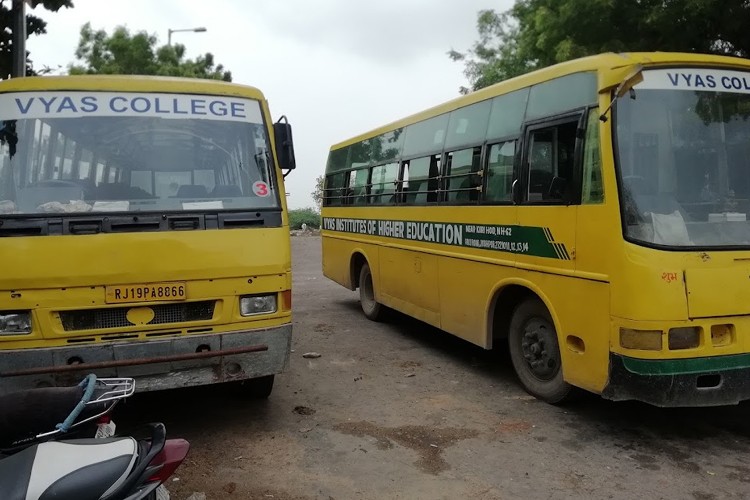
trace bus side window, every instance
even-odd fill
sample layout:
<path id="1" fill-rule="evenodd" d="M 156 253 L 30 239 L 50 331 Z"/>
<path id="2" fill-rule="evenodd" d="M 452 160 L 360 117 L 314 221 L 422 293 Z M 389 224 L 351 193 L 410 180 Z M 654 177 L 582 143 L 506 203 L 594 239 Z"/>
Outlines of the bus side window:
<path id="1" fill-rule="evenodd" d="M 494 202 L 512 202 L 512 188 L 514 161 L 516 149 L 516 140 L 512 140 L 492 145 L 489 150 L 487 172 L 487 186 L 484 198 L 485 201 Z"/>
<path id="2" fill-rule="evenodd" d="M 399 167 L 399 163 L 389 163 L 389 164 L 377 166 L 372 168 L 371 181 L 370 204 L 391 204 L 395 203 L 396 186 L 398 181 Z"/>
<path id="3" fill-rule="evenodd" d="M 481 176 L 479 175 L 481 154 L 481 147 L 476 147 L 453 152 L 447 154 L 447 159 L 446 164 L 447 170 L 446 189 L 448 202 L 462 203 L 478 201 L 481 183 Z"/>
<path id="4" fill-rule="evenodd" d="M 342 205 L 342 192 L 344 187 L 345 175 L 344 173 L 339 173 L 330 175 L 326 178 L 324 192 L 324 205 L 329 206 L 337 206 Z"/>
<path id="5" fill-rule="evenodd" d="M 569 122 L 557 126 L 531 131 L 529 137 L 527 154 L 528 172 L 528 178 L 527 201 L 532 202 L 540 201 L 555 202 L 563 202 L 569 199 L 574 179 L 574 165 L 577 122 Z"/>
<path id="6" fill-rule="evenodd" d="M 598 108 L 590 110 L 586 130 L 583 155 L 583 174 L 582 197 L 582 204 L 600 204 L 604 202 L 604 197 L 599 140 L 599 129 Z"/>
<path id="7" fill-rule="evenodd" d="M 346 203 L 353 205 L 365 205 L 367 201 L 368 176 L 369 170 L 366 168 L 362 169 L 350 171 L 348 180 L 347 197 Z"/>
<path id="8" fill-rule="evenodd" d="M 414 159 L 404 164 L 403 185 L 404 203 L 414 205 L 424 204 L 438 201 L 437 200 L 438 195 L 440 155 L 433 155 Z"/>

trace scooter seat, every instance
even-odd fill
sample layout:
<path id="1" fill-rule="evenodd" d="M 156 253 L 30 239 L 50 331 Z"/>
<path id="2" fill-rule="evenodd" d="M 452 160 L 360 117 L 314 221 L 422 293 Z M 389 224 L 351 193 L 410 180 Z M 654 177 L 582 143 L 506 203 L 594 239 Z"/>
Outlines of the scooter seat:
<path id="1" fill-rule="evenodd" d="M 80 401 L 85 390 L 77 385 L 72 387 L 56 387 L 33 389 L 0 395 L 0 446 L 9 447 L 14 441 L 27 439 L 42 433 L 53 431 L 56 425 L 64 421 Z M 79 419 L 101 412 L 107 408 L 108 404 L 88 404 Z"/>
<path id="2" fill-rule="evenodd" d="M 137 441 L 132 438 L 116 438 L 114 439 L 92 439 L 42 443 L 0 460 L 0 491 L 9 493 L 7 497 L 2 495 L 9 500 L 97 500 L 121 485 L 133 468 L 137 455 Z"/>

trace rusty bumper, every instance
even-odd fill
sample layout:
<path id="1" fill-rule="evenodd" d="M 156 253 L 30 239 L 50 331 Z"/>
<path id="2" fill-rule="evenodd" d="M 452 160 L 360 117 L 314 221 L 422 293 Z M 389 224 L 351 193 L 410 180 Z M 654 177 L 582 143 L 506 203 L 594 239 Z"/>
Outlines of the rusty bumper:
<path id="1" fill-rule="evenodd" d="M 132 377 L 136 379 L 136 390 L 140 392 L 199 385 L 254 378 L 280 373 L 288 364 L 291 345 L 291 324 L 260 330 L 194 335 L 135 342 L 105 343 L 49 348 L 24 349 L 0 351 L 0 393 L 37 387 L 75 384 L 87 373 L 95 373 L 101 377 Z"/>

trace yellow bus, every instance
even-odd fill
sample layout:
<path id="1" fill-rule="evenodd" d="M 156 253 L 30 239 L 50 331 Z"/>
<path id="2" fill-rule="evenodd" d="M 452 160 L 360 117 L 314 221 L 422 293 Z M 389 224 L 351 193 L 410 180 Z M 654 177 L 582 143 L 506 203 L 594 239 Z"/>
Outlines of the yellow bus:
<path id="1" fill-rule="evenodd" d="M 419 319 L 484 348 L 507 344 L 518 379 L 528 392 L 553 404 L 564 400 L 578 387 L 614 400 L 638 399 L 658 406 L 703 406 L 731 404 L 750 398 L 750 145 L 750 61 L 735 58 L 675 53 L 602 54 L 560 64 L 488 87 L 333 146 L 327 163 L 322 238 L 324 275 L 359 294 L 365 316 L 378 320 L 389 307 Z"/>
<path id="2" fill-rule="evenodd" d="M 239 380 L 248 394 L 265 397 L 271 393 L 274 378 L 288 363 L 291 341 L 291 256 L 282 170 L 295 168 L 291 132 L 287 119 L 272 124 L 265 96 L 255 88 L 215 81 L 124 76 L 17 78 L 0 83 L 0 392 L 65 383 L 91 371 L 100 376 L 135 377 L 138 390 L 147 391 Z"/>

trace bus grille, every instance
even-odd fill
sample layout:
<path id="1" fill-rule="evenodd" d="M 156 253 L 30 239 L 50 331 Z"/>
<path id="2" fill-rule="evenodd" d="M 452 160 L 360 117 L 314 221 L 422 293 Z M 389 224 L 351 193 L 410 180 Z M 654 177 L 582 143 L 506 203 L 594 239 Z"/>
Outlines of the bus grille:
<path id="1" fill-rule="evenodd" d="M 65 331 L 93 330 L 130 327 L 134 326 L 127 318 L 127 312 L 134 307 L 111 308 L 68 311 L 63 311 L 59 313 L 62 324 Z M 151 325 L 168 324 L 212 320 L 216 301 L 201 301 L 175 304 L 166 304 L 150 306 L 154 313 L 154 318 L 146 324 Z"/>

